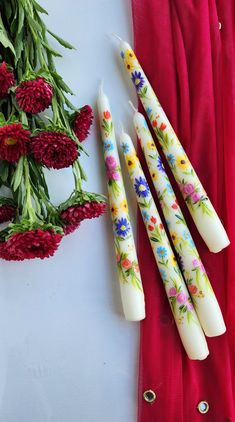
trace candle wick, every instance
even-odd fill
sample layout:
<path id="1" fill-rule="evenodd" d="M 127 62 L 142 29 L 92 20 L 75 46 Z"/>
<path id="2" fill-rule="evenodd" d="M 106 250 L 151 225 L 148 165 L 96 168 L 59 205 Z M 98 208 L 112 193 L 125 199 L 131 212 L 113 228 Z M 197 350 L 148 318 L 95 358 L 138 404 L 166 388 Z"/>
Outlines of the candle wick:
<path id="1" fill-rule="evenodd" d="M 118 34 L 112 33 L 111 35 L 118 39 L 118 40 L 122 42 L 123 41 L 122 38 L 117 35 Z"/>
<path id="2" fill-rule="evenodd" d="M 128 102 L 133 110 L 133 111 L 138 112 L 137 108 L 133 105 L 132 101 L 129 100 Z"/>

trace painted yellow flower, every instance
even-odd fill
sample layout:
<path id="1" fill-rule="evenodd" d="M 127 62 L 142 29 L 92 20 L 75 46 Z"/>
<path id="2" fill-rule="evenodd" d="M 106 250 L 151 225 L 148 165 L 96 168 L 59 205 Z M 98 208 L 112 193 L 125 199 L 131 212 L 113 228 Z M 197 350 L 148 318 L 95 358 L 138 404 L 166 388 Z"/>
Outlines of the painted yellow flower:
<path id="1" fill-rule="evenodd" d="M 120 204 L 120 209 L 124 212 L 128 212 L 128 205 L 126 200 L 123 200 Z"/>
<path id="2" fill-rule="evenodd" d="M 151 174 L 152 180 L 155 181 L 158 179 L 158 173 L 154 171 L 152 171 Z"/>
<path id="3" fill-rule="evenodd" d="M 170 262 L 173 267 L 175 267 L 177 265 L 177 261 L 175 256 L 173 254 L 170 258 Z"/>
<path id="4" fill-rule="evenodd" d="M 190 164 L 188 159 L 186 155 L 180 155 L 176 157 L 176 162 L 177 166 L 183 170 L 186 170 L 189 166 Z"/>
<path id="5" fill-rule="evenodd" d="M 125 60 L 125 65 L 128 71 L 132 71 L 134 69 L 135 65 L 136 56 L 135 55 L 133 51 L 131 50 L 127 50 L 125 53 L 125 57 L 124 62 Z"/>
<path id="6" fill-rule="evenodd" d="M 148 140 L 147 145 L 148 149 L 153 150 L 157 149 L 156 148 L 155 144 L 153 140 L 149 141 Z"/>
<path id="7" fill-rule="evenodd" d="M 137 164 L 138 160 L 136 154 L 131 154 L 133 155 L 126 155 L 126 162 L 129 169 L 131 170 L 135 168 Z"/>
<path id="8" fill-rule="evenodd" d="M 180 239 L 179 235 L 175 232 L 173 230 L 171 233 L 171 236 L 173 243 L 178 243 Z"/>
<path id="9" fill-rule="evenodd" d="M 115 217 L 118 215 L 118 208 L 115 204 L 111 204 L 110 208 L 112 216 Z"/>

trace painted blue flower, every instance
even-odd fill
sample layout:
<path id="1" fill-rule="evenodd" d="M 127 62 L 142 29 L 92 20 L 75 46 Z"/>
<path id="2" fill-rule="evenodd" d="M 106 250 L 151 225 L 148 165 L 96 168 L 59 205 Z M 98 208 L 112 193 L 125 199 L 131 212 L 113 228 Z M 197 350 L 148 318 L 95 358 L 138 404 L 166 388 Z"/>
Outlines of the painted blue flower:
<path id="1" fill-rule="evenodd" d="M 125 57 L 125 55 L 123 51 L 122 50 L 120 54 L 122 59 L 126 58 Z"/>
<path id="2" fill-rule="evenodd" d="M 128 233 L 130 230 L 130 225 L 127 220 L 128 219 L 121 217 L 123 218 L 118 219 L 115 224 L 115 229 L 117 234 L 122 237 L 126 237 Z"/>
<path id="3" fill-rule="evenodd" d="M 166 280 L 167 278 L 167 274 L 165 270 L 163 269 L 159 269 L 160 274 L 163 280 Z"/>
<path id="4" fill-rule="evenodd" d="M 158 256 L 161 258 L 165 258 L 167 255 L 167 251 L 165 247 L 159 246 L 156 251 L 157 251 Z"/>
<path id="5" fill-rule="evenodd" d="M 143 219 L 146 221 L 150 220 L 149 219 L 149 215 L 147 211 L 145 210 L 143 210 L 141 211 Z"/>
<path id="6" fill-rule="evenodd" d="M 128 153 L 130 149 L 129 145 L 126 143 L 122 143 L 122 147 L 124 154 Z"/>
<path id="7" fill-rule="evenodd" d="M 165 173 L 165 168 L 164 167 L 160 156 L 158 156 L 157 165 L 158 170 Z"/>
<path id="8" fill-rule="evenodd" d="M 107 152 L 109 152 L 113 150 L 114 148 L 114 146 L 112 142 L 108 139 L 105 140 L 103 146 L 104 144 L 104 150 Z"/>
<path id="9" fill-rule="evenodd" d="M 136 71 L 132 73 L 132 79 L 131 77 L 133 84 L 134 84 L 137 91 L 139 91 L 142 87 L 144 84 L 144 79 L 141 74 L 141 72 Z"/>
<path id="10" fill-rule="evenodd" d="M 150 190 L 146 180 L 143 178 L 141 177 L 137 178 L 139 179 L 135 178 L 135 185 L 134 183 L 135 190 L 138 196 L 140 197 L 144 197 L 144 198 L 148 196 Z"/>
<path id="11" fill-rule="evenodd" d="M 172 187 L 170 183 L 169 182 L 166 186 L 168 194 L 169 193 L 173 193 L 173 191 Z"/>
<path id="12" fill-rule="evenodd" d="M 192 247 L 195 247 L 195 244 L 188 230 L 184 230 L 183 234 L 183 238 L 186 240 L 188 240 Z"/>
<path id="13" fill-rule="evenodd" d="M 148 116 L 150 116 L 152 112 L 152 109 L 149 107 L 147 107 L 146 112 Z"/>
<path id="14" fill-rule="evenodd" d="M 174 165 L 175 161 L 175 156 L 173 154 L 169 154 L 168 153 L 167 158 L 169 165 Z"/>

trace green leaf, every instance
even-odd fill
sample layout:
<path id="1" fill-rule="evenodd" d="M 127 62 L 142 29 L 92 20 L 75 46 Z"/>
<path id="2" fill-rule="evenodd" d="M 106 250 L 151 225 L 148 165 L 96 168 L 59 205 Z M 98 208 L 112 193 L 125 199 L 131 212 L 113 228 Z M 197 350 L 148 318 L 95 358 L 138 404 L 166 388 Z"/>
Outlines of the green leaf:
<path id="1" fill-rule="evenodd" d="M 24 9 L 20 6 L 19 5 L 18 20 L 18 26 L 17 33 L 18 35 L 21 31 L 23 27 L 25 14 L 24 13 Z"/>
<path id="2" fill-rule="evenodd" d="M 13 191 L 15 192 L 21 184 L 22 180 L 24 164 L 24 157 L 22 156 L 18 162 L 15 172 L 12 179 L 12 183 Z"/>
<path id="3" fill-rule="evenodd" d="M 6 161 L 1 160 L 0 165 L 0 179 L 4 182 L 6 182 L 8 177 L 9 171 L 9 163 Z"/>
<path id="4" fill-rule="evenodd" d="M 69 43 L 51 31 L 47 29 L 47 31 L 52 37 L 56 39 L 58 43 L 59 43 L 64 47 L 70 49 L 74 49 L 76 48 Z"/>
<path id="5" fill-rule="evenodd" d="M 43 13 L 48 15 L 48 12 L 38 3 L 34 0 L 33 1 L 33 5 L 34 3 L 35 8 L 38 12 Z"/>
<path id="6" fill-rule="evenodd" d="M 51 46 L 42 40 L 41 39 L 41 43 L 47 51 L 49 51 L 53 56 L 58 57 L 62 57 L 62 55 L 51 47 Z"/>
<path id="7" fill-rule="evenodd" d="M 42 29 L 38 22 L 34 19 L 32 17 L 28 12 L 26 16 L 29 24 L 36 33 L 41 33 Z"/>
<path id="8" fill-rule="evenodd" d="M 7 32 L 3 24 L 3 22 L 1 16 L 0 14 L 0 42 L 5 48 L 9 48 L 15 56 L 15 50 L 12 43 L 11 42 L 8 37 Z"/>

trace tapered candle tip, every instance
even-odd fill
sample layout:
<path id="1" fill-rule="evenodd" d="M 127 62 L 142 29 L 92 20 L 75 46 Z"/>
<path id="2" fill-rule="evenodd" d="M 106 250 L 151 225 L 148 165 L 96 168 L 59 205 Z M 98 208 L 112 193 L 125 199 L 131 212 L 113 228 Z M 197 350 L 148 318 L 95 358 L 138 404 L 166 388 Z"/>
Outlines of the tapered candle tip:
<path id="1" fill-rule="evenodd" d="M 132 101 L 129 100 L 128 102 L 133 110 L 133 111 L 138 112 L 137 108 L 133 105 Z"/>
<path id="2" fill-rule="evenodd" d="M 103 94 L 103 89 L 104 83 L 103 78 L 100 82 L 99 89 L 99 95 Z"/>

